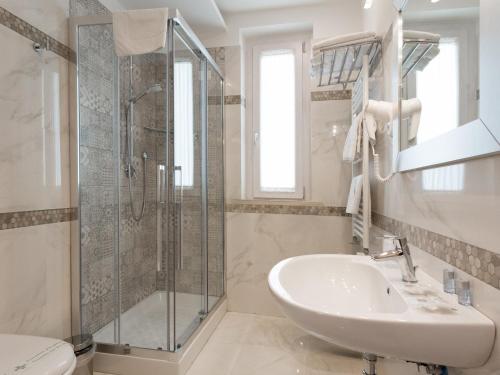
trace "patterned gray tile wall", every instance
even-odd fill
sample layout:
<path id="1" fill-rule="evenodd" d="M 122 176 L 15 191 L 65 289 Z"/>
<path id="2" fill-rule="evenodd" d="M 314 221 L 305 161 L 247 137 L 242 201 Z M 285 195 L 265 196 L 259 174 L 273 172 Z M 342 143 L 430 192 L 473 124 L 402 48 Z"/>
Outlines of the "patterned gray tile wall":
<path id="1" fill-rule="evenodd" d="M 82 331 L 93 333 L 114 319 L 115 313 L 115 290 L 114 276 L 115 262 L 114 251 L 118 244 L 115 234 L 118 223 L 118 213 L 116 189 L 118 177 L 114 162 L 118 156 L 118 149 L 114 148 L 113 139 L 118 134 L 113 129 L 113 114 L 112 110 L 114 77 L 113 76 L 113 43 L 111 26 L 101 25 L 89 27 L 81 27 L 79 33 L 80 61 L 79 69 L 80 97 L 80 206 L 81 259 Z M 109 14 L 109 11 L 96 0 L 70 0 L 70 16 L 83 16 L 99 14 Z"/>
<path id="2" fill-rule="evenodd" d="M 373 213 L 373 224 L 387 231 L 397 235 L 406 236 L 409 242 L 415 246 L 423 250 L 478 279 L 500 290 L 500 255 L 492 252 L 452 238 L 381 215 L 377 213 Z"/>
<path id="3" fill-rule="evenodd" d="M 120 260 L 121 264 L 120 277 L 121 286 L 120 291 L 123 312 L 127 310 L 157 290 L 156 259 L 157 255 L 156 246 L 157 225 L 156 220 L 157 203 L 156 199 L 158 158 L 162 158 L 163 152 L 161 136 L 165 133 L 152 131 L 147 129 L 158 129 L 163 130 L 162 111 L 161 101 L 164 97 L 161 93 L 145 95 L 134 107 L 134 153 L 132 162 L 135 170 L 135 177 L 132 181 L 132 198 L 136 215 L 139 213 L 143 197 L 145 193 L 145 204 L 144 215 L 140 221 L 136 221 L 133 217 L 128 181 L 123 169 L 127 162 L 126 123 L 127 113 L 125 113 L 129 96 L 129 78 L 132 73 L 132 93 L 138 93 L 157 83 L 162 82 L 161 69 L 165 63 L 161 55 L 153 54 L 134 56 L 132 60 L 132 71 L 130 71 L 130 58 L 120 58 L 120 91 L 121 124 L 120 128 L 121 138 L 120 205 Z M 149 155 L 146 164 L 146 187 L 143 186 L 144 163 L 142 157 L 143 151 Z"/>

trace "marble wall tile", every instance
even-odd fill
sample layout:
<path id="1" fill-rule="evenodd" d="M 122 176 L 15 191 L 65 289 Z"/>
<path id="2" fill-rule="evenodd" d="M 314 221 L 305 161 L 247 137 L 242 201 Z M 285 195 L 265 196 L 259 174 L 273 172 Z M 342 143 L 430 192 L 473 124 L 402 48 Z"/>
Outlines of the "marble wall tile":
<path id="1" fill-rule="evenodd" d="M 68 0 L 2 0 L 1 6 L 30 24 L 46 33 L 64 44 L 68 44 L 68 28 L 69 4 Z"/>
<path id="2" fill-rule="evenodd" d="M 500 289 L 500 254 L 495 253 L 458 240 L 405 223 L 374 213 L 373 216 L 373 223 L 385 230 L 391 233 L 401 236 L 405 236 L 410 243 L 457 268 L 495 288 Z"/>
<path id="3" fill-rule="evenodd" d="M 68 61 L 50 52 L 46 51 L 40 56 L 33 51 L 31 41 L 4 26 L 0 26 L 0 43 L 6 49 L 13 52 L 4 55 L 0 64 L 0 90 L 3 94 L 0 100 L 0 121 L 3 125 L 3 135 L 0 140 L 0 168 L 2 172 L 0 179 L 0 212 L 21 211 L 69 207 L 69 150 L 68 117 Z"/>
<path id="4" fill-rule="evenodd" d="M 500 208 L 500 156 L 493 156 L 454 165 L 398 174 L 388 184 L 373 183 L 373 210 L 385 216 L 491 251 L 500 254 L 500 233 L 497 225 Z M 386 143 L 387 147 L 378 151 L 384 158 L 391 153 L 390 143 Z M 382 167 L 387 170 L 386 164 Z"/>
<path id="5" fill-rule="evenodd" d="M 70 279 L 69 222 L 45 225 L 0 231 L 0 288 L 0 294 L 2 298 L 0 305 L 0 332 L 5 333 L 27 334 L 56 337 L 63 339 L 71 334 L 70 319 Z"/>
<path id="6" fill-rule="evenodd" d="M 351 121 L 351 100 L 330 100 L 328 101 L 311 101 L 311 201 L 320 202 L 326 205 L 346 207 L 352 172 L 352 165 L 341 160 L 346 137 Z"/>
<path id="7" fill-rule="evenodd" d="M 225 46 L 225 53 L 224 65 L 225 73 L 225 96 L 235 96 L 241 95 L 241 48 L 240 46 Z"/>
<path id="8" fill-rule="evenodd" d="M 225 131 L 225 192 L 226 200 L 228 201 L 236 199 L 241 199 L 241 186 L 242 182 L 241 175 L 241 164 L 242 160 L 241 155 L 241 105 L 233 105 L 231 106 L 225 106 L 225 117 L 224 121 Z"/>
<path id="9" fill-rule="evenodd" d="M 228 307 L 230 311 L 244 312 L 268 315 L 281 315 L 279 308 L 268 290 L 267 283 L 267 275 L 273 266 L 283 259 L 294 256 L 316 253 L 351 253 L 351 222 L 350 218 L 317 216 L 237 213 L 226 213 L 227 237 L 227 283 Z"/>
<path id="10" fill-rule="evenodd" d="M 38 48 L 37 52 L 50 51 L 64 58 L 64 59 L 74 61 L 74 55 L 68 46 L 54 38 L 27 22 L 23 19 L 8 11 L 8 10 L 0 6 L 0 24 L 16 32 L 26 38 L 32 41 L 33 48 Z"/>

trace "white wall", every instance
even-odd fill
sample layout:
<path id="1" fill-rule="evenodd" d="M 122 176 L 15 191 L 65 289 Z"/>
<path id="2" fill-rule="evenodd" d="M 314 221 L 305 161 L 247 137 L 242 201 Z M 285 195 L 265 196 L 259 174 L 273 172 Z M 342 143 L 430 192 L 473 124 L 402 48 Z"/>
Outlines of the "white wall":
<path id="1" fill-rule="evenodd" d="M 372 8 L 363 10 L 362 20 L 363 24 L 363 31 L 374 31 L 380 35 L 384 35 L 387 31 L 392 23 L 397 14 L 397 11 L 393 4 L 392 0 L 375 0 L 373 3 Z"/>

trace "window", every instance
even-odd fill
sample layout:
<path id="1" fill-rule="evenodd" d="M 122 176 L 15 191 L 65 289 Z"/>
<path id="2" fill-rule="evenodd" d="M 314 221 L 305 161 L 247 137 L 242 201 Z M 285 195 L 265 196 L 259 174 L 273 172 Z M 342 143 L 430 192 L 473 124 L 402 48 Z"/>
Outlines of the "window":
<path id="1" fill-rule="evenodd" d="M 297 42 L 253 47 L 253 179 L 253 196 L 257 198 L 304 198 L 304 189 L 302 178 L 303 173 L 302 148 L 300 142 L 303 137 L 302 108 L 302 44 Z"/>
<path id="2" fill-rule="evenodd" d="M 459 54 L 457 41 L 453 39 L 442 39 L 439 45 L 440 52 L 429 64 L 423 71 L 418 71 L 416 77 L 416 95 L 422 102 L 423 111 L 418 133 L 418 143 L 424 142 L 437 136 L 445 133 L 459 126 Z"/>
<path id="3" fill-rule="evenodd" d="M 193 136 L 193 66 L 191 62 L 176 62 L 174 66 L 174 153 L 175 165 L 182 169 L 176 173 L 176 186 L 189 187 L 193 186 L 194 161 L 193 148 L 194 137 Z"/>

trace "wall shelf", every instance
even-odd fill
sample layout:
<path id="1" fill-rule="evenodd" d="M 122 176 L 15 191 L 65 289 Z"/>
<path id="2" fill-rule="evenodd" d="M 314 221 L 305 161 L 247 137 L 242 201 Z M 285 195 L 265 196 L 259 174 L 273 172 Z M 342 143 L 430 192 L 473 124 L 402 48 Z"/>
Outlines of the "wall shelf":
<path id="1" fill-rule="evenodd" d="M 378 37 L 371 40 L 355 43 L 337 45 L 339 46 L 326 47 L 316 54 L 312 61 L 312 75 L 315 81 L 316 87 L 321 87 L 338 85 L 342 85 L 344 91 L 349 84 L 356 82 L 361 73 L 363 65 L 363 56 L 369 56 L 370 76 L 380 60 L 381 52 L 381 41 Z"/>

